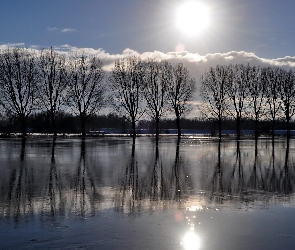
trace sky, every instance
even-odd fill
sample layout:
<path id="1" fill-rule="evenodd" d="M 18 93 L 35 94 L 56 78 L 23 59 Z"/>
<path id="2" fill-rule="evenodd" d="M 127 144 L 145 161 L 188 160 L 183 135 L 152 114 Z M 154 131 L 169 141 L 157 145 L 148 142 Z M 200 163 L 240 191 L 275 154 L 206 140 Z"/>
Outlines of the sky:
<path id="1" fill-rule="evenodd" d="M 200 76 L 211 66 L 240 63 L 264 66 L 277 66 L 295 69 L 295 7 L 295 0 L 151 0 L 1 0 L 0 5 L 0 48 L 17 46 L 37 49 L 53 47 L 62 53 L 77 51 L 98 55 L 101 59 L 107 72 L 111 70 L 116 59 L 132 54 L 139 55 L 144 59 L 149 58 L 174 62 L 182 62 L 189 69 L 191 76 L 199 82 Z M 201 31 L 195 34 L 183 32 L 184 28 L 176 25 L 177 16 L 179 11 L 188 2 L 200 3 L 207 8 L 208 25 Z M 192 22 L 194 28 L 204 21 Z M 193 10 L 200 17 L 203 14 Z"/>
<path id="2" fill-rule="evenodd" d="M 215 53 L 226 53 L 232 51 L 240 51 L 251 52 L 260 57 L 270 59 L 282 58 L 288 56 L 295 56 L 295 17 L 293 13 L 295 6 L 295 0 L 212 0 L 202 1 L 208 6 L 210 24 L 205 30 L 196 36 L 191 36 L 183 33 L 175 24 L 176 12 L 186 1 L 181 0 L 52 0 L 3 0 L 0 4 L 0 44 L 8 44 L 23 43 L 26 47 L 35 46 L 44 47 L 68 45 L 79 48 L 91 48 L 96 49 L 100 48 L 111 54 L 118 54 L 129 48 L 140 53 L 158 51 L 165 53 L 172 52 L 179 50 L 179 44 L 182 50 L 203 55 Z"/>

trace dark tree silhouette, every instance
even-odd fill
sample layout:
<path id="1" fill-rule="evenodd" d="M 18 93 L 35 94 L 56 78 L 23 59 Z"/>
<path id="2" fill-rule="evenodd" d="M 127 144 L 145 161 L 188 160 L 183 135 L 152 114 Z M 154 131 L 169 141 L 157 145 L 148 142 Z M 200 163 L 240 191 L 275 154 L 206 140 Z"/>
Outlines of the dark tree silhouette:
<path id="1" fill-rule="evenodd" d="M 219 65 L 214 68 L 212 66 L 205 74 L 201 76 L 201 88 L 200 93 L 203 100 L 203 104 L 200 108 L 202 113 L 208 118 L 217 119 L 218 122 L 219 138 L 221 138 L 222 132 L 221 128 L 222 122 L 225 116 L 225 111 L 227 107 L 225 92 L 228 74 L 227 70 L 227 66 L 219 66 Z"/>
<path id="2" fill-rule="evenodd" d="M 112 93 L 113 103 L 115 108 L 118 113 L 124 117 L 127 121 L 131 123 L 132 127 L 132 133 L 134 138 L 136 135 L 136 123 L 140 118 L 143 114 L 144 110 L 142 106 L 143 97 L 142 93 L 141 88 L 143 76 L 143 67 L 141 63 L 141 59 L 139 57 L 131 56 L 130 57 L 119 59 L 115 62 L 115 65 L 111 72 L 111 75 L 108 80 L 109 80 L 110 86 L 113 92 Z"/>
<path id="3" fill-rule="evenodd" d="M 167 75 L 166 70 L 168 66 L 168 62 L 158 62 L 151 60 L 147 60 L 149 61 L 144 62 L 144 72 L 143 83 L 142 87 L 147 107 L 147 111 L 151 117 L 155 121 L 156 133 L 156 137 L 159 138 L 159 124 L 160 120 L 168 110 L 168 104 L 167 100 L 168 95 L 169 75 Z"/>
<path id="4" fill-rule="evenodd" d="M 6 114 L 18 117 L 21 124 L 21 131 L 23 136 L 25 136 L 27 132 L 27 123 L 26 125 L 27 118 L 32 112 L 35 107 L 36 101 L 36 89 L 38 77 L 38 72 L 36 66 L 36 55 L 31 51 L 24 48 L 15 48 L 13 49 L 8 49 L 0 51 L 0 104 L 6 113 Z"/>
<path id="5" fill-rule="evenodd" d="M 264 68 L 262 78 L 263 76 L 263 85 L 264 83 L 266 87 L 267 85 L 266 92 L 266 100 L 268 107 L 268 109 L 266 115 L 269 116 L 272 122 L 272 138 L 274 139 L 275 134 L 274 129 L 275 131 L 275 122 L 281 112 L 281 103 L 279 93 L 279 86 L 282 80 L 282 69 L 275 67 L 267 67 L 269 68 Z"/>
<path id="6" fill-rule="evenodd" d="M 239 139 L 241 134 L 241 120 L 245 113 L 248 107 L 246 106 L 248 105 L 247 101 L 248 93 L 249 89 L 247 85 L 251 77 L 251 67 L 248 65 L 238 64 L 240 65 L 230 65 L 228 68 L 228 78 L 226 90 L 226 95 L 228 98 L 230 103 L 227 112 L 229 116 L 234 118 L 236 122 L 236 129 L 237 139 Z"/>
<path id="7" fill-rule="evenodd" d="M 254 119 L 255 123 L 255 139 L 259 138 L 258 137 L 258 126 L 260 119 L 264 117 L 266 111 L 265 107 L 266 105 L 265 101 L 266 91 L 266 86 L 264 81 L 262 81 L 261 71 L 262 71 L 260 68 L 256 67 L 252 67 L 251 71 L 251 77 L 248 82 L 248 89 L 249 97 L 248 95 L 249 103 L 249 109 L 248 116 L 253 119 Z"/>
<path id="8" fill-rule="evenodd" d="M 53 129 L 54 136 L 58 135 L 57 134 L 56 123 L 56 116 L 60 109 L 65 103 L 65 95 L 67 84 L 65 62 L 65 56 L 60 55 L 51 48 L 50 50 L 46 49 L 41 51 L 39 63 L 40 73 L 40 103 L 45 110 L 47 110 L 50 115 L 51 120 Z"/>
<path id="9" fill-rule="evenodd" d="M 102 62 L 95 56 L 89 57 L 84 54 L 76 54 L 70 58 L 68 65 L 68 78 L 70 89 L 68 93 L 67 100 L 68 105 L 72 109 L 73 113 L 79 117 L 81 125 L 82 137 L 86 136 L 86 120 L 92 115 L 98 112 L 102 107 L 106 105 L 105 98 L 106 91 L 106 87 L 103 81 L 104 73 L 102 67 Z"/>
<path id="10" fill-rule="evenodd" d="M 170 81 L 168 87 L 168 98 L 171 109 L 174 111 L 176 118 L 176 122 L 178 133 L 178 137 L 182 136 L 181 135 L 181 131 L 180 120 L 183 114 L 188 113 L 191 109 L 191 103 L 192 99 L 195 89 L 195 79 L 190 77 L 189 71 L 184 67 L 182 63 L 179 63 L 174 66 L 167 64 L 168 68 L 166 71 L 169 75 Z"/>
<path id="11" fill-rule="evenodd" d="M 281 81 L 278 85 L 279 89 L 279 98 L 281 102 L 281 107 L 284 114 L 287 127 L 287 136 L 289 139 L 291 135 L 290 130 L 290 121 L 293 116 L 294 116 L 295 112 L 295 78 L 294 73 L 291 69 L 290 71 L 282 71 L 282 77 Z"/>

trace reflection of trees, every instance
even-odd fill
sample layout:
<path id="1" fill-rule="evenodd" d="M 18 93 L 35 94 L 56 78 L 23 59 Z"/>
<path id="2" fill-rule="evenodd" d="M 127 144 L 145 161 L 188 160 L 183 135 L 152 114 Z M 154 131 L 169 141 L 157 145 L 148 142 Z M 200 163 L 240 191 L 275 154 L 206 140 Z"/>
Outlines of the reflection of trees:
<path id="1" fill-rule="evenodd" d="M 294 179 L 290 178 L 294 174 L 289 172 L 289 142 L 287 142 L 285 152 L 285 156 L 284 160 L 276 160 L 276 151 L 280 151 L 276 148 L 276 144 L 272 141 L 271 154 L 269 158 L 269 165 L 262 165 L 262 160 L 260 160 L 257 167 L 256 167 L 258 159 L 258 153 L 256 153 L 255 160 L 255 165 L 256 176 L 253 175 L 252 179 L 256 178 L 255 179 L 256 183 L 256 187 L 252 187 L 258 190 L 269 192 L 271 193 L 286 194 L 291 194 L 294 190 Z M 254 168 L 253 171 L 254 173 Z"/>
<path id="2" fill-rule="evenodd" d="M 143 205 L 147 206 L 151 211 L 156 207 L 164 208 L 168 206 L 170 202 L 173 203 L 174 201 L 181 202 L 183 198 L 187 195 L 188 187 L 188 176 L 186 173 L 185 167 L 180 155 L 180 140 L 177 140 L 175 158 L 173 162 L 168 164 L 169 158 L 161 156 L 159 141 L 156 139 L 154 146 L 154 156 L 147 163 L 147 171 L 140 177 L 139 171 L 141 166 L 144 166 L 137 157 L 135 153 L 135 143 L 132 144 L 132 152 L 129 160 L 126 165 L 124 176 L 120 182 L 121 186 L 115 197 L 115 206 L 117 210 L 124 211 L 133 214 L 141 211 Z"/>
<path id="3" fill-rule="evenodd" d="M 62 179 L 61 175 L 60 170 L 57 166 L 55 160 L 56 137 L 54 137 L 52 142 L 51 153 L 51 160 L 49 172 L 48 176 L 46 179 L 47 181 L 44 195 L 43 196 L 42 213 L 44 214 L 48 212 L 49 212 L 51 216 L 55 217 L 58 211 L 60 215 L 65 213 L 65 198 L 62 191 Z"/>
<path id="4" fill-rule="evenodd" d="M 252 170 L 250 170 L 249 186 L 251 189 L 255 189 L 259 188 L 257 178 L 258 180 L 257 173 L 257 164 L 259 164 L 258 161 L 258 138 L 255 137 L 255 150 L 253 166 Z"/>
<path id="5" fill-rule="evenodd" d="M 125 174 L 124 172 L 124 177 L 121 182 L 121 187 L 119 192 L 120 193 L 115 195 L 115 206 L 117 210 L 122 210 L 126 209 L 132 213 L 135 213 L 140 211 L 140 206 L 137 206 L 137 200 L 141 200 L 141 194 L 139 186 L 138 173 L 138 163 L 135 156 L 135 139 L 134 137 L 132 144 L 132 150 L 130 158 L 126 165 Z"/>
<path id="6" fill-rule="evenodd" d="M 211 199 L 214 197 L 220 197 L 222 200 L 223 192 L 223 172 L 221 162 L 221 141 L 219 138 L 218 143 L 218 153 L 217 162 L 214 169 L 212 180 L 212 191 L 210 199 Z"/>
<path id="7" fill-rule="evenodd" d="M 260 147 L 256 144 L 255 148 L 251 149 L 251 153 L 240 147 L 238 143 L 236 144 L 235 159 L 233 160 L 232 155 L 228 154 L 229 150 L 221 151 L 220 142 L 217 151 L 217 162 L 213 170 L 207 186 L 207 192 L 209 200 L 219 203 L 223 203 L 225 199 L 232 200 L 239 200 L 247 203 L 251 201 L 261 200 L 267 201 L 267 197 L 271 197 L 274 195 L 289 195 L 294 193 L 295 187 L 295 182 L 294 163 L 290 158 L 290 152 L 289 141 L 286 145 L 284 160 L 280 155 L 280 145 L 273 143 L 271 147 L 264 148 Z"/>
<path id="8" fill-rule="evenodd" d="M 289 155 L 290 147 L 289 143 L 289 139 L 288 137 L 287 142 L 285 154 L 285 158 L 284 165 L 280 172 L 280 188 L 284 194 L 290 194 L 294 192 L 294 185 L 295 185 L 294 181 L 295 177 L 294 168 L 294 163 L 292 162 L 290 162 Z"/>
<path id="9" fill-rule="evenodd" d="M 71 200 L 71 206 L 75 211 L 75 212 L 80 214 L 81 216 L 85 216 L 88 211 L 93 215 L 95 214 L 95 203 L 99 204 L 101 197 L 98 191 L 99 190 L 95 182 L 93 174 L 86 161 L 86 151 L 85 138 L 81 138 L 81 149 L 79 162 L 77 168 L 76 175 L 72 183 L 74 191 L 74 195 L 72 195 Z"/>
<path id="10" fill-rule="evenodd" d="M 180 201 L 181 197 L 181 193 L 182 189 L 181 184 L 181 159 L 179 153 L 180 147 L 179 149 L 180 143 L 180 138 L 178 138 L 176 148 L 176 153 L 174 162 L 174 166 L 173 168 L 171 177 L 172 191 L 171 196 L 172 194 L 172 199 L 174 199 L 178 201 Z"/>
<path id="11" fill-rule="evenodd" d="M 278 167 L 280 168 L 281 167 L 275 165 L 275 151 L 274 142 L 273 142 L 271 158 L 270 159 L 269 168 L 267 172 L 266 177 L 265 179 L 267 184 L 266 188 L 271 192 L 275 192 L 278 189 L 277 184 L 277 176 L 276 171 Z"/>
<path id="12" fill-rule="evenodd" d="M 21 161 L 24 161 L 25 157 L 25 153 L 26 141 L 26 137 L 22 137 L 21 147 L 21 151 L 20 156 Z"/>
<path id="13" fill-rule="evenodd" d="M 166 204 L 163 204 L 166 206 L 169 201 L 175 201 L 179 202 L 186 196 L 188 191 L 189 175 L 186 174 L 186 170 L 184 166 L 184 163 L 180 155 L 180 139 L 178 139 L 176 145 L 175 158 L 171 165 L 167 165 L 169 159 L 167 159 L 160 155 L 159 151 L 160 147 L 157 139 L 156 141 L 155 154 L 155 159 L 152 170 L 151 177 L 151 187 L 147 190 L 151 192 L 148 193 L 151 201 L 166 201 Z"/>
<path id="14" fill-rule="evenodd" d="M 290 160 L 289 155 L 289 142 L 287 138 L 287 140 L 285 151 L 285 155 L 284 159 L 277 160 L 276 157 L 280 156 L 279 151 L 275 143 L 272 143 L 271 155 L 270 160 L 269 166 L 264 173 L 261 170 L 261 180 L 260 178 L 261 185 L 261 189 L 264 191 L 281 194 L 290 194 L 294 192 L 295 179 L 294 178 L 294 169 L 293 167 L 294 163 Z M 259 168 L 262 169 L 262 167 Z"/>
<path id="15" fill-rule="evenodd" d="M 40 143 L 30 143 L 30 148 L 36 146 L 37 150 L 33 149 L 32 152 L 26 153 L 26 140 L 19 141 L 20 154 L 15 154 L 16 158 L 10 157 L 5 170 L 1 169 L 3 177 L 0 182 L 0 217 L 12 217 L 19 221 L 21 218 L 39 215 L 46 218 L 48 216 L 53 218 L 66 215 L 73 212 L 82 216 L 86 216 L 90 211 L 93 215 L 100 205 L 102 195 L 99 193 L 102 189 L 98 188 L 101 180 L 96 178 L 97 176 L 96 169 L 91 168 L 92 164 L 86 161 L 86 151 L 85 140 L 81 140 L 81 151 L 76 172 L 73 172 L 69 169 L 63 174 L 63 164 L 56 160 L 56 138 L 54 138 L 51 144 L 51 155 L 44 156 L 50 161 L 48 163 L 42 162 L 40 167 L 37 153 L 39 149 L 43 150 L 50 149 L 49 144 L 43 144 L 43 148 Z M 60 159 L 67 156 L 62 154 Z M 45 172 L 39 172 L 40 169 Z"/>
<path id="16" fill-rule="evenodd" d="M 236 154 L 235 160 L 232 171 L 231 176 L 231 182 L 230 180 L 231 185 L 228 190 L 230 194 L 236 194 L 243 195 L 242 190 L 243 192 L 244 184 L 244 168 L 243 166 L 239 140 L 237 140 L 236 143 L 236 151 L 235 156 Z M 234 180 L 237 179 L 237 181 Z"/>
<path id="17" fill-rule="evenodd" d="M 34 180 L 33 173 L 32 169 L 26 166 L 25 155 L 26 138 L 22 138 L 21 145 L 20 161 L 19 165 L 12 170 L 10 174 L 8 184 L 9 186 L 8 191 L 4 198 L 4 202 L 7 204 L 7 208 L 4 214 L 9 217 L 14 217 L 17 221 L 21 213 L 22 214 L 33 214 L 34 212 L 33 192 L 34 186 Z"/>
<path id="18" fill-rule="evenodd" d="M 57 217 L 72 213 L 83 216 L 92 215 L 102 208 L 114 207 L 118 211 L 123 211 L 134 215 L 144 210 L 165 209 L 171 207 L 182 206 L 186 201 L 195 199 L 218 203 L 235 202 L 239 204 L 247 204 L 258 201 L 267 203 L 281 197 L 285 200 L 292 199 L 295 188 L 295 170 L 293 146 L 293 141 L 276 140 L 274 144 L 269 140 L 260 139 L 256 142 L 252 140 L 242 140 L 238 143 L 232 140 L 212 141 L 208 143 L 200 143 L 204 148 L 188 147 L 189 140 L 183 138 L 175 142 L 166 138 L 157 142 L 147 143 L 147 139 L 139 138 L 130 143 L 130 153 L 126 157 L 126 142 L 131 142 L 124 138 L 124 144 L 116 144 L 117 140 L 106 140 L 100 138 L 92 144 L 92 139 L 78 141 L 78 151 L 75 151 L 75 140 L 71 140 L 69 144 L 63 144 L 63 139 L 57 143 L 55 138 L 44 146 L 39 140 L 26 146 L 26 141 L 17 141 L 18 152 L 14 152 L 14 145 L 8 151 L 7 167 L 1 169 L 2 175 L 0 181 L 0 217 L 8 216 L 19 219 L 25 216 L 38 214 L 42 216 Z M 44 157 L 47 161 L 43 167 L 38 154 L 48 152 Z M 106 158 L 101 159 L 102 165 L 96 157 L 101 155 Z M 106 147 L 110 147 L 105 152 L 100 150 Z M 102 147 L 97 150 L 96 142 Z M 104 170 L 108 163 L 111 168 Z M 124 169 L 123 173 L 119 170 L 122 165 Z M 62 154 L 60 148 L 66 151 Z M 116 157 L 112 158 L 114 150 Z"/>
<path id="19" fill-rule="evenodd" d="M 160 199 L 165 198 L 165 185 L 163 177 L 163 163 L 159 158 L 159 142 L 157 137 L 156 139 L 155 156 L 155 160 L 152 169 L 151 181 L 150 188 L 148 191 L 150 199 L 153 201 L 162 200 Z"/>

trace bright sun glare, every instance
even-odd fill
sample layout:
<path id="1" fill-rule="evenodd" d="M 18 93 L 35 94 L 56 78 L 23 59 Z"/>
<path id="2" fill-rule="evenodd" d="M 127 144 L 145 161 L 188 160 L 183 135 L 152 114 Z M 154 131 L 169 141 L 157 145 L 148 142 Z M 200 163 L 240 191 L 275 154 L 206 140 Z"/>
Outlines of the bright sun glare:
<path id="1" fill-rule="evenodd" d="M 183 242 L 182 242 L 184 250 L 199 250 L 200 246 L 200 238 L 192 231 L 188 231 L 190 232 L 187 232 L 183 239 Z"/>
<path id="2" fill-rule="evenodd" d="M 209 22 L 209 14 L 208 7 L 205 5 L 201 3 L 195 2 L 188 2 L 183 5 L 177 10 L 176 24 L 185 34 L 190 35 L 195 35 L 200 33 L 201 32 L 208 26 Z"/>

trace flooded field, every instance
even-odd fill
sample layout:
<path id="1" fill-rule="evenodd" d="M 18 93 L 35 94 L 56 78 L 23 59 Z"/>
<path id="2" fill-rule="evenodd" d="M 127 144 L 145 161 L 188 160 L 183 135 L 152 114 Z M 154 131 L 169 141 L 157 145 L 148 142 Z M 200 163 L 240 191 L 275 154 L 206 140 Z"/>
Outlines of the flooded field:
<path id="1" fill-rule="evenodd" d="M 114 138 L 59 138 L 55 140 L 48 138 L 9 139 L 0 141 L 0 235 L 1 249 L 173 249 L 295 249 L 295 158 L 295 140 L 276 139 L 273 144 L 269 138 L 260 139 L 256 144 L 254 140 L 242 140 L 238 143 L 233 139 L 218 140 L 198 137 L 186 137 L 179 141 L 174 137 L 162 137 L 157 144 L 154 138 L 146 137 L 137 138 L 134 145 L 131 138 L 122 137 Z"/>

